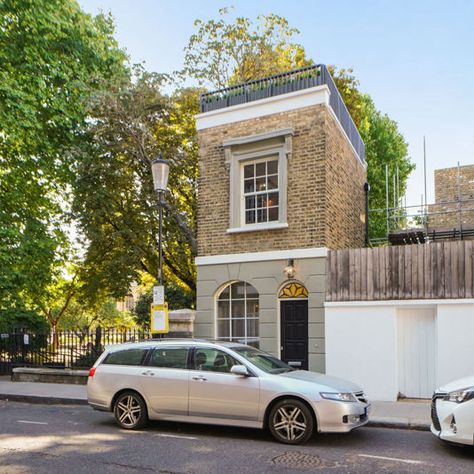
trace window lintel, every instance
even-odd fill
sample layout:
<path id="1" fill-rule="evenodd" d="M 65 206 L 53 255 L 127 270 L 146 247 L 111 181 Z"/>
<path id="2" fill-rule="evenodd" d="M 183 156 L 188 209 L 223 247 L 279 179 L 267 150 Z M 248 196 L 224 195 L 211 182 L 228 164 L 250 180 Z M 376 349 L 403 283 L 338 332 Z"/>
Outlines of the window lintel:
<path id="1" fill-rule="evenodd" d="M 232 156 L 239 155 L 238 148 L 247 145 L 253 145 L 257 148 L 262 149 L 267 148 L 263 142 L 268 141 L 268 148 L 276 148 L 275 139 L 283 139 L 282 143 L 286 157 L 290 160 L 292 151 L 292 138 L 294 134 L 294 128 L 284 128 L 269 132 L 233 138 L 223 141 L 222 143 L 224 150 L 226 165 L 230 165 L 232 161 Z M 245 154 L 248 150 L 241 152 Z"/>
<path id="2" fill-rule="evenodd" d="M 280 137 L 291 136 L 295 133 L 293 128 L 284 128 L 269 132 L 233 138 L 224 141 L 223 144 L 224 147 L 229 147 L 238 145 L 242 145 Z"/>

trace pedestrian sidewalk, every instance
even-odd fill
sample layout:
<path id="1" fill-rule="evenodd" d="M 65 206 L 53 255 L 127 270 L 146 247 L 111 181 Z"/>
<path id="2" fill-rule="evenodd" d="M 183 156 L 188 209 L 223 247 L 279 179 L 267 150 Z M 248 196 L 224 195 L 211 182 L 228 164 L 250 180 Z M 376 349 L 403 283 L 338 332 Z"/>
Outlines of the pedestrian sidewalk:
<path id="1" fill-rule="evenodd" d="M 431 408 L 429 400 L 405 400 L 401 401 L 393 402 L 376 401 L 372 402 L 372 409 L 369 416 L 371 426 L 421 430 L 429 430 L 431 422 Z"/>
<path id="2" fill-rule="evenodd" d="M 33 403 L 56 404 L 87 404 L 86 386 L 82 385 L 28 382 L 13 382 L 3 376 L 0 380 L 0 400 L 6 400 Z M 388 402 L 372 401 L 369 426 L 406 429 L 429 430 L 430 422 L 430 401 L 411 401 Z"/>
<path id="3" fill-rule="evenodd" d="M 13 382 L 3 376 L 0 380 L 0 400 L 6 400 L 32 403 L 55 404 L 87 404 L 87 400 L 86 385 L 81 385 L 50 383 L 24 382 Z"/>

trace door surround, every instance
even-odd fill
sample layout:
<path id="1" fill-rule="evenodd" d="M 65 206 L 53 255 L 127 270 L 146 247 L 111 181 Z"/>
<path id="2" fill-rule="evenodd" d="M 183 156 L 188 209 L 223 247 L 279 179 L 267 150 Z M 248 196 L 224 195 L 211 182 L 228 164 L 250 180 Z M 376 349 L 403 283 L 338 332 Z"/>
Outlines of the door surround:
<path id="1" fill-rule="evenodd" d="M 282 329 L 282 302 L 289 301 L 300 301 L 298 300 L 308 301 L 308 291 L 304 284 L 296 280 L 286 280 L 280 287 L 277 293 L 278 298 L 277 307 L 277 331 L 278 335 L 277 340 L 278 345 L 277 350 L 278 355 L 281 359 L 283 350 Z M 309 364 L 309 341 L 307 341 L 307 352 L 306 356 Z M 309 309 L 307 305 L 306 312 L 307 310 L 307 318 L 309 318 Z"/>

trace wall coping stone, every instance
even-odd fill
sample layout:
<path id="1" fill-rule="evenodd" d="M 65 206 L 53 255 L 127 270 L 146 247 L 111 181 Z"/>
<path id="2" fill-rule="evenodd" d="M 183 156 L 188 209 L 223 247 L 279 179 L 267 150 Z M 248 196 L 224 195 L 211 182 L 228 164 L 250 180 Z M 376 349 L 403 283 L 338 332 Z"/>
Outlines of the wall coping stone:
<path id="1" fill-rule="evenodd" d="M 28 382 L 51 383 L 82 385 L 87 385 L 89 370 L 59 369 L 23 367 L 18 367 L 13 369 L 11 378 L 13 382 Z"/>

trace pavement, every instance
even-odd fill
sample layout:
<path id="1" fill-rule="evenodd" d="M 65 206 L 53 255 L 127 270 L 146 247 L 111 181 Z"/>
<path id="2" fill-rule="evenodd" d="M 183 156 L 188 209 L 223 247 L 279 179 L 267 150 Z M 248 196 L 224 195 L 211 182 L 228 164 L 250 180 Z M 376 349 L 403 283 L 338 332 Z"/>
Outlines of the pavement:
<path id="1" fill-rule="evenodd" d="M 29 382 L 12 382 L 9 377 L 0 377 L 0 400 L 7 400 L 21 402 L 55 405 L 87 405 L 87 399 L 86 386 L 81 385 Z M 430 400 L 405 400 L 395 402 L 371 401 L 372 408 L 370 414 L 369 426 L 429 431 L 430 423 Z"/>

